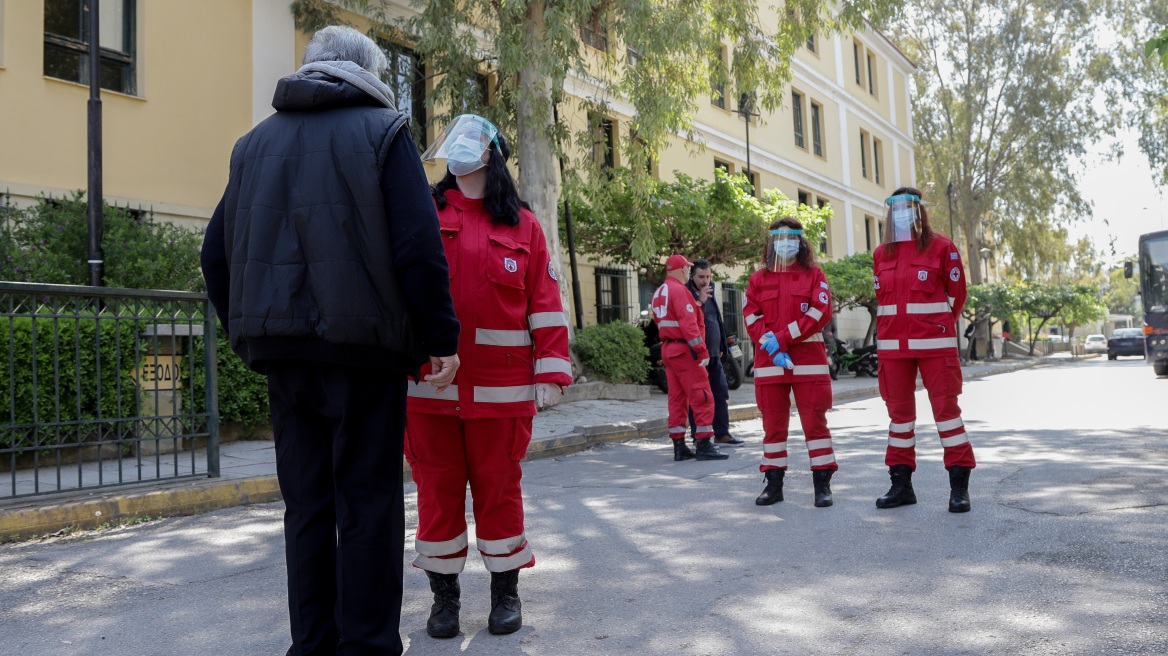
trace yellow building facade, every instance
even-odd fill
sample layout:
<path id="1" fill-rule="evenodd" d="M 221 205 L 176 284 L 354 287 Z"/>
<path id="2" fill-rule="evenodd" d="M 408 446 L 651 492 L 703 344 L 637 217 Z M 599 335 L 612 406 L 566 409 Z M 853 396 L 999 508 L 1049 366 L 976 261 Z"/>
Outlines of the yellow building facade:
<path id="1" fill-rule="evenodd" d="M 101 0 L 104 193 L 109 202 L 153 212 L 156 218 L 200 226 L 210 217 L 226 183 L 230 150 L 236 139 L 273 111 L 270 104 L 276 80 L 295 71 L 308 36 L 294 29 L 290 0 Z M 775 189 L 809 204 L 830 203 L 835 213 L 821 257 L 837 258 L 876 247 L 884 199 L 898 186 L 913 185 L 915 165 L 910 93 L 913 64 L 888 39 L 871 29 L 851 34 L 817 36 L 796 52 L 784 107 L 755 118 L 750 126 L 749 165 L 760 190 Z M 45 196 L 61 196 L 86 187 L 88 74 L 84 58 L 88 45 L 82 0 L 0 0 L 0 202 L 26 206 Z M 737 92 L 726 88 L 723 98 L 703 100 L 694 119 L 696 145 L 676 141 L 660 155 L 654 171 L 663 179 L 672 179 L 676 170 L 694 177 L 712 178 L 716 166 L 735 173 L 747 170 L 746 124 L 738 112 Z M 636 319 L 656 281 L 635 270 L 581 255 L 580 270 L 585 322 Z M 408 44 L 387 44 L 391 62 L 390 83 L 403 110 L 415 115 L 416 129 L 424 129 L 424 97 L 429 84 Z M 616 97 L 607 118 L 614 142 L 627 137 L 633 108 Z M 577 76 L 565 82 L 570 97 L 610 97 Z M 867 326 L 866 317 L 842 317 L 839 328 L 844 337 L 858 337 Z M 408 0 L 390 0 L 392 12 L 404 17 L 415 13 Z M 736 312 L 735 292 L 725 291 L 725 309 Z M 586 117 L 567 108 L 566 119 L 582 125 Z M 605 44 L 589 32 L 586 47 Z M 360 16 L 347 16 L 359 29 L 367 24 Z"/>

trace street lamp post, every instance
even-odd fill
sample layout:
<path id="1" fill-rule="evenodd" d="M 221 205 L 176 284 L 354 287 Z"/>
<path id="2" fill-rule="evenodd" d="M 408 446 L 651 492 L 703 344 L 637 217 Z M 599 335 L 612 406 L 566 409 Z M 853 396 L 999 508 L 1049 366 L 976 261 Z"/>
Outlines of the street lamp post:
<path id="1" fill-rule="evenodd" d="M 948 203 L 948 209 L 950 228 L 950 238 L 955 239 L 953 218 L 954 188 L 952 181 L 949 181 L 946 192 Z"/>
<path id="2" fill-rule="evenodd" d="M 740 97 L 737 112 L 741 118 L 745 119 L 746 155 L 747 174 L 751 187 L 752 194 L 756 192 L 751 163 L 750 132 L 750 125 L 753 118 L 761 115 L 753 111 L 753 103 L 754 99 L 752 93 L 743 93 Z"/>
<path id="3" fill-rule="evenodd" d="M 986 355 L 988 361 L 995 357 L 992 339 L 992 316 L 986 316 L 987 344 Z M 979 250 L 980 257 L 982 262 L 982 284 L 988 283 L 988 259 L 991 253 L 990 248 L 984 247 Z"/>
<path id="4" fill-rule="evenodd" d="M 103 261 L 102 236 L 103 232 L 102 149 L 102 108 L 100 96 L 100 55 L 99 0 L 88 0 L 88 37 L 89 45 L 88 60 L 90 93 L 88 103 L 88 206 L 87 210 L 88 230 L 88 279 L 91 286 L 103 286 Z"/>

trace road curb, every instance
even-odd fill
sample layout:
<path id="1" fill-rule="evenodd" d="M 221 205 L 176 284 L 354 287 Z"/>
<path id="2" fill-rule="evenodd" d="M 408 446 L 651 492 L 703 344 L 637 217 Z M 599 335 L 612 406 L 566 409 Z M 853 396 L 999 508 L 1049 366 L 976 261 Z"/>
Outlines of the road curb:
<path id="1" fill-rule="evenodd" d="M 67 528 L 90 529 L 135 518 L 182 516 L 242 505 L 279 501 L 281 497 L 277 478 L 273 475 L 231 480 L 202 479 L 183 482 L 136 492 L 123 490 L 93 493 L 88 498 L 67 500 L 46 505 L 0 509 L 0 541 L 31 538 L 57 532 Z M 653 418 L 635 421 L 575 427 L 574 432 L 532 440 L 525 460 L 552 458 L 582 451 L 601 444 L 625 442 L 637 439 L 659 439 L 667 436 L 667 418 Z M 969 380 L 1026 369 L 1042 363 L 1042 359 L 1033 359 L 983 372 L 968 372 L 962 378 Z M 833 395 L 834 403 L 876 396 L 880 393 L 876 383 L 869 386 L 841 391 Z M 755 403 L 729 406 L 730 421 L 745 421 L 762 417 Z"/>

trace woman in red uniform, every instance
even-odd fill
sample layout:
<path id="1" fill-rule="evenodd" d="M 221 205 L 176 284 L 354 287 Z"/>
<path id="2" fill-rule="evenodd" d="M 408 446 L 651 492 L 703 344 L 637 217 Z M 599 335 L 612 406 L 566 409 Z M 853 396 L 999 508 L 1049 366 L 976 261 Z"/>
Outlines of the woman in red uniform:
<path id="1" fill-rule="evenodd" d="M 459 630 L 460 589 L 457 576 L 464 568 L 468 547 L 465 501 L 467 484 L 471 487 L 477 547 L 491 576 L 491 604 L 488 629 L 493 634 L 511 633 L 521 628 L 521 606 L 517 589 L 518 571 L 536 563 L 524 531 L 520 460 L 524 457 L 532 435 L 532 420 L 537 408 L 554 404 L 572 381 L 567 324 L 544 235 L 536 217 L 522 205 L 506 162 L 511 150 L 503 136 L 486 118 L 464 114 L 453 121 L 423 156 L 423 160 L 446 158 L 448 173 L 433 189 L 450 273 L 455 312 L 461 324 L 459 351 L 461 366 L 451 386 L 443 391 L 425 383 L 409 385 L 405 450 L 418 490 L 419 524 L 414 565 L 426 571 L 435 597 L 426 630 L 432 637 L 454 637 Z"/>
<path id="2" fill-rule="evenodd" d="M 792 389 L 804 433 L 813 477 L 816 507 L 827 507 L 833 504 L 829 481 L 838 468 L 826 419 L 826 411 L 832 407 L 832 391 L 827 356 L 821 331 L 832 316 L 831 294 L 822 270 L 818 267 L 813 250 L 803 234 L 802 223 L 789 216 L 772 224 L 765 256 L 765 267 L 753 273 L 749 280 L 743 314 L 748 332 L 756 345 L 755 390 L 764 425 L 763 456 L 760 468 L 766 480 L 766 487 L 755 501 L 757 505 L 770 505 L 783 500 L 782 485 L 788 464 L 787 443 Z"/>
<path id="3" fill-rule="evenodd" d="M 949 512 L 969 512 L 968 479 L 976 461 L 965 430 L 957 400 L 962 387 L 956 323 L 968 295 L 959 251 L 950 239 L 933 231 L 919 189 L 902 187 L 886 200 L 887 209 L 883 243 L 874 252 L 874 281 L 877 297 L 877 344 L 879 359 L 879 387 L 890 417 L 886 458 L 892 482 L 889 492 L 875 501 L 878 508 L 888 508 L 917 503 L 911 480 L 916 465 L 915 442 L 915 383 L 918 371 L 925 385 L 944 452 L 944 463 L 949 472 L 951 489 Z"/>

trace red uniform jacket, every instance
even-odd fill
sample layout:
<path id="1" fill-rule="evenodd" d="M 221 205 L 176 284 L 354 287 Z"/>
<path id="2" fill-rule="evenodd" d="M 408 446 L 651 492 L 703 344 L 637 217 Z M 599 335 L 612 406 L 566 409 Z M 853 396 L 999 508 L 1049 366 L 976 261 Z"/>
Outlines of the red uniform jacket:
<path id="1" fill-rule="evenodd" d="M 667 357 L 675 357 L 689 352 L 699 363 L 709 357 L 705 341 L 705 324 L 704 315 L 689 289 L 682 283 L 672 278 L 668 278 L 654 293 L 651 304 L 654 320 L 657 324 L 659 336 L 663 343 L 662 356 Z"/>
<path id="2" fill-rule="evenodd" d="M 530 211 L 521 209 L 519 225 L 493 224 L 480 199 L 468 199 L 455 189 L 446 192 L 447 206 L 438 212 L 455 310 L 461 325 L 459 348 L 460 367 L 451 386 L 440 394 L 429 383 L 408 384 L 408 411 L 461 416 L 466 419 L 533 416 L 536 412 L 534 384 L 538 382 L 567 386 L 572 382 L 567 323 L 541 225 Z M 431 373 L 427 363 L 421 373 Z"/>
<path id="3" fill-rule="evenodd" d="M 830 289 L 822 270 L 818 267 L 809 270 L 797 265 L 781 273 L 762 269 L 755 272 L 749 278 L 743 311 L 744 321 L 752 341 L 756 344 L 755 363 L 755 385 L 784 383 L 815 382 L 831 382 L 822 331 L 832 317 L 832 299 Z M 773 332 L 780 345 L 780 350 L 788 353 L 796 366 L 792 371 L 773 365 L 772 357 L 760 346 L 762 336 L 768 331 Z"/>
<path id="4" fill-rule="evenodd" d="M 874 282 L 877 298 L 877 345 L 879 358 L 918 358 L 956 355 L 958 340 L 956 325 L 967 297 L 967 290 L 961 258 L 953 242 L 943 235 L 935 234 L 924 252 L 919 252 L 915 241 L 881 245 L 874 252 Z"/>

